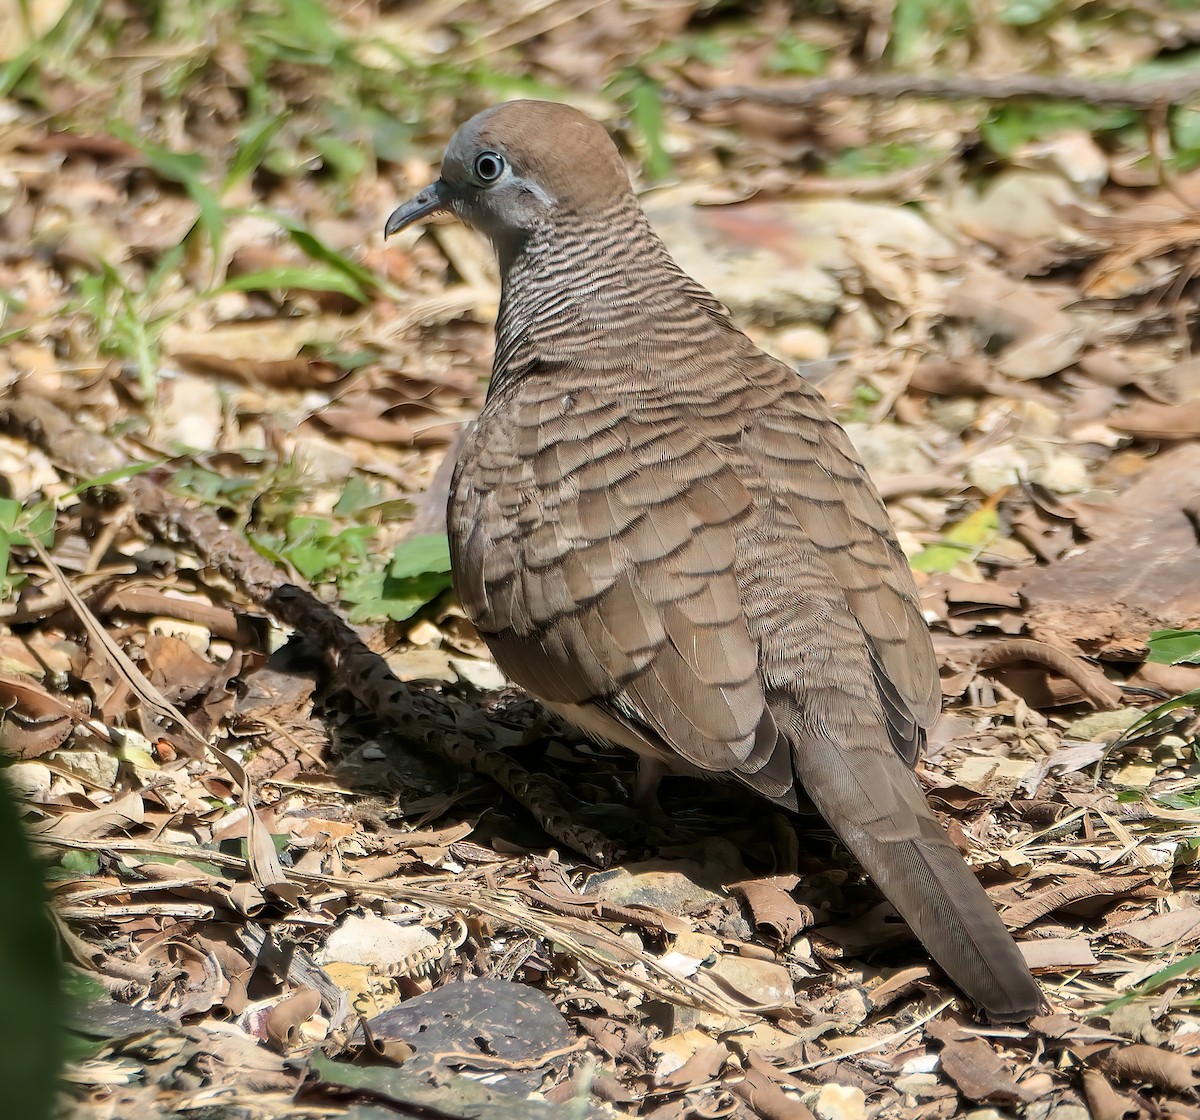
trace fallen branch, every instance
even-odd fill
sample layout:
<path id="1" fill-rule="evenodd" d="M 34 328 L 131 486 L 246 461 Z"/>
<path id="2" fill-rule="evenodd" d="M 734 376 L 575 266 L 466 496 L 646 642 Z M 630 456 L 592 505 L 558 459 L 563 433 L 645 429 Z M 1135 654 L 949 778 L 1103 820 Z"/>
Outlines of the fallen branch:
<path id="1" fill-rule="evenodd" d="M 1029 661 L 1043 666 L 1074 683 L 1098 710 L 1113 710 L 1120 705 L 1122 693 L 1118 686 L 1107 680 L 1102 671 L 1076 656 L 1041 641 L 1025 638 L 998 639 L 980 655 L 975 668 L 980 671 L 1009 665 L 1022 661 Z"/>
<path id="2" fill-rule="evenodd" d="M 263 607 L 319 645 L 341 685 L 389 727 L 455 764 L 490 778 L 528 810 L 547 833 L 599 865 L 606 866 L 614 859 L 613 845 L 600 834 L 570 819 L 543 780 L 499 751 L 473 744 L 465 727 L 457 734 L 439 734 L 421 714 L 437 701 L 425 694 L 418 694 L 396 678 L 382 657 L 370 650 L 338 614 L 297 586 L 282 584 L 263 602 Z"/>
<path id="3" fill-rule="evenodd" d="M 1026 99 L 1070 100 L 1086 101 L 1094 105 L 1149 109 L 1159 105 L 1176 105 L 1200 98 L 1200 73 L 1150 81 L 1124 82 L 1086 78 L 1025 75 L 991 78 L 963 76 L 927 77 L 904 74 L 860 75 L 852 77 L 819 79 L 791 87 L 723 86 L 704 91 L 667 90 L 667 95 L 690 109 L 708 109 L 741 101 L 777 107 L 809 107 L 833 97 L 886 100 L 909 96 L 950 100 L 1008 101 Z"/>
<path id="4" fill-rule="evenodd" d="M 159 539 L 190 548 L 206 564 L 240 586 L 251 599 L 318 645 L 332 670 L 335 683 L 362 704 L 410 746 L 437 754 L 457 767 L 469 769 L 492 780 L 528 810 L 548 835 L 601 866 L 608 866 L 615 855 L 612 844 L 599 833 L 570 819 L 544 780 L 499 751 L 479 742 L 487 725 L 474 729 L 459 727 L 453 734 L 438 731 L 436 717 L 446 718 L 438 698 L 409 688 L 397 679 L 385 663 L 334 610 L 319 601 L 298 577 L 289 577 L 226 526 L 215 513 L 173 496 L 149 473 L 127 478 L 120 485 L 139 521 Z M 47 399 L 26 392 L 5 403 L 4 412 L 64 470 L 79 478 L 90 478 L 127 464 L 115 445 L 104 437 L 81 431 L 61 409 Z"/>

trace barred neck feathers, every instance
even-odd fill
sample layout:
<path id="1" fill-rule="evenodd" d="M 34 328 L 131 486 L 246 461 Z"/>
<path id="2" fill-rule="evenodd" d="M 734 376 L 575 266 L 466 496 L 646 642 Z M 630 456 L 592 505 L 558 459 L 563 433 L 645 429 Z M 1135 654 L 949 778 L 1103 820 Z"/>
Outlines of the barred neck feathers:
<path id="1" fill-rule="evenodd" d="M 590 220 L 557 223 L 533 234 L 515 257 L 502 266 L 502 300 L 497 324 L 494 377 L 503 378 L 538 362 L 570 361 L 600 370 L 615 363 L 628 366 L 641 354 L 651 358 L 686 340 L 693 348 L 697 339 L 728 327 L 722 306 L 706 291 L 681 272 L 650 225 L 631 194 Z"/>
<path id="2" fill-rule="evenodd" d="M 484 111 L 465 123 L 454 136 L 443 159 L 440 179 L 392 214 L 384 231 L 390 234 L 438 211 L 450 211 L 489 237 L 497 251 L 503 286 L 495 375 L 515 376 L 541 358 L 564 359 L 590 353 L 587 365 L 599 368 L 621 350 L 672 351 L 680 341 L 729 327 L 720 304 L 679 269 L 645 219 L 616 146 L 599 123 L 565 105 L 536 101 L 515 101 Z"/>

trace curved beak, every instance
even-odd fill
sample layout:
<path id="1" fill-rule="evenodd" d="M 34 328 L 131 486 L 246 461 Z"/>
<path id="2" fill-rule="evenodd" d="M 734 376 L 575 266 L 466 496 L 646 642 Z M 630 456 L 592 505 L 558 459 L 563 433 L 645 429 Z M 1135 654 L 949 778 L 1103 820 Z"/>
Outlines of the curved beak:
<path id="1" fill-rule="evenodd" d="M 391 213 L 385 225 L 384 234 L 386 238 L 433 214 L 444 211 L 448 208 L 448 193 L 445 185 L 440 178 L 431 184 L 410 200 L 404 203 Z"/>

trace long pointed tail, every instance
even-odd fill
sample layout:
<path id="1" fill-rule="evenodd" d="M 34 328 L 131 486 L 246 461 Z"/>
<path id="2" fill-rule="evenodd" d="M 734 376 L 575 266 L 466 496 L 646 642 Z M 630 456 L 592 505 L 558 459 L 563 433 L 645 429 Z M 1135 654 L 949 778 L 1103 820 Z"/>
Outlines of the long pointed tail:
<path id="1" fill-rule="evenodd" d="M 1043 994 L 985 891 L 936 821 L 912 772 L 887 743 L 861 743 L 849 749 L 806 738 L 792 743 L 797 773 L 812 801 L 949 977 L 993 1020 L 1026 1020 L 1045 1006 Z"/>
<path id="2" fill-rule="evenodd" d="M 983 888 L 946 837 L 936 841 L 878 841 L 868 836 L 848 845 L 934 958 L 957 985 L 994 1020 L 1026 1020 L 1044 1007 L 1044 998 L 1020 952 Z"/>

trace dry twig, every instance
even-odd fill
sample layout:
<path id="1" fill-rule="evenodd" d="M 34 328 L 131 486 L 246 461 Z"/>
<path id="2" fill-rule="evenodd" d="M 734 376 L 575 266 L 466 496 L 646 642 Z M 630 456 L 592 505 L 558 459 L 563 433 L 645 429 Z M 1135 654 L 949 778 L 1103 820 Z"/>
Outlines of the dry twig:
<path id="1" fill-rule="evenodd" d="M 321 649 L 339 685 L 412 746 L 434 752 L 453 764 L 490 778 L 529 811 L 549 836 L 605 867 L 614 860 L 614 846 L 599 833 L 570 819 L 544 781 L 505 755 L 473 741 L 465 732 L 441 733 L 436 729 L 434 715 L 444 715 L 436 698 L 415 692 L 397 679 L 382 657 L 368 649 L 361 637 L 330 608 L 316 599 L 302 580 L 289 578 L 231 530 L 210 510 L 194 507 L 170 494 L 147 473 L 120 484 L 141 523 L 162 540 L 188 546 L 207 564 L 243 588 L 254 601 L 310 639 Z M 101 436 L 81 432 L 64 412 L 45 398 L 25 393 L 7 403 L 6 411 L 31 441 L 39 443 L 68 472 L 81 478 L 94 477 L 127 463 L 114 444 Z"/>
<path id="2" fill-rule="evenodd" d="M 1200 74 L 1136 83 L 1085 78 L 1020 75 L 998 78 L 983 78 L 968 76 L 923 77 L 906 74 L 886 74 L 819 79 L 795 86 L 764 87 L 740 85 L 722 86 L 707 90 L 670 91 L 671 96 L 690 109 L 707 109 L 735 102 L 745 102 L 776 107 L 808 108 L 835 96 L 886 101 L 901 97 L 920 97 L 953 100 L 1009 101 L 1026 99 L 1081 100 L 1099 106 L 1121 106 L 1147 110 L 1161 104 L 1176 105 L 1200 98 Z"/>

